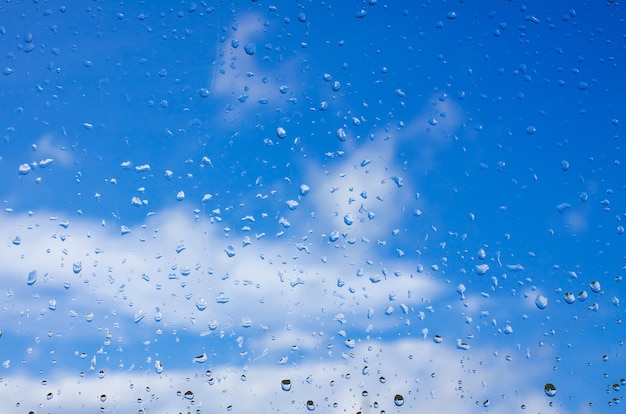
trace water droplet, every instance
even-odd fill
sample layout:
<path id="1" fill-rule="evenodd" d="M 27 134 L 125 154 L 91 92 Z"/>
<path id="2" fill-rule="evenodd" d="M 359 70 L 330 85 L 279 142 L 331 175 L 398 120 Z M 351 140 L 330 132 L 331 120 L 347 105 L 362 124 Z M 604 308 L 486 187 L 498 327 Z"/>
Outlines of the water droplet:
<path id="1" fill-rule="evenodd" d="M 569 170 L 570 166 L 569 162 L 566 160 L 562 160 L 560 166 L 561 164 L 561 170 L 565 172 Z"/>
<path id="2" fill-rule="evenodd" d="M 231 245 L 227 245 L 225 249 L 224 250 L 227 255 L 229 258 L 235 256 L 236 254 L 234 247 Z"/>
<path id="3" fill-rule="evenodd" d="M 354 222 L 353 216 L 349 213 L 344 216 L 343 220 L 346 225 L 351 226 Z"/>
<path id="4" fill-rule="evenodd" d="M 188 400 L 192 400 L 194 397 L 194 393 L 191 391 L 189 390 L 184 393 L 184 398 Z"/>
<path id="5" fill-rule="evenodd" d="M 202 298 L 199 298 L 196 302 L 196 307 L 199 311 L 203 311 L 205 310 L 207 306 L 207 302 Z"/>
<path id="6" fill-rule="evenodd" d="M 480 260 L 484 260 L 486 257 L 486 251 L 482 248 L 481 247 L 478 251 L 477 256 Z"/>
<path id="7" fill-rule="evenodd" d="M 50 392 L 46 395 L 46 399 L 49 400 L 50 400 L 54 397 L 53 396 L 52 392 Z"/>
<path id="8" fill-rule="evenodd" d="M 192 362 L 197 363 L 202 363 L 206 362 L 208 358 L 207 357 L 206 353 L 203 353 L 193 358 Z"/>
<path id="9" fill-rule="evenodd" d="M 141 310 L 136 313 L 135 312 L 134 321 L 135 323 L 139 323 L 145 316 L 146 315 L 145 311 Z"/>
<path id="10" fill-rule="evenodd" d="M 25 163 L 20 165 L 19 164 L 18 171 L 20 175 L 27 175 L 31 170 L 31 168 L 29 164 Z"/>
<path id="11" fill-rule="evenodd" d="M 306 406 L 307 410 L 312 411 L 316 410 L 315 409 L 315 405 L 313 401 L 312 400 L 308 400 L 306 403 Z"/>
<path id="12" fill-rule="evenodd" d="M 336 135 L 340 142 L 341 141 L 346 141 L 347 137 L 346 131 L 342 128 L 338 128 L 336 132 Z"/>
<path id="13" fill-rule="evenodd" d="M 489 268 L 489 265 L 487 264 L 480 264 L 475 266 L 475 273 L 478 275 L 484 275 L 488 272 Z"/>
<path id="14" fill-rule="evenodd" d="M 100 370 L 98 374 L 98 378 L 101 379 L 103 379 L 105 376 L 105 372 L 104 370 Z"/>
<path id="15" fill-rule="evenodd" d="M 256 52 L 256 44 L 254 43 L 249 43 L 244 46 L 244 50 L 246 54 L 250 55 L 254 55 Z"/>
<path id="16" fill-rule="evenodd" d="M 28 274 L 27 283 L 30 287 L 31 286 L 36 282 L 38 275 L 36 270 L 33 270 Z"/>
<path id="17" fill-rule="evenodd" d="M 433 341 L 436 343 L 442 343 L 443 339 L 440 335 L 439 336 L 438 334 L 433 336 Z"/>
<path id="18" fill-rule="evenodd" d="M 105 402 L 107 398 L 106 394 L 102 394 L 100 397 L 100 401 L 103 402 Z"/>
<path id="19" fill-rule="evenodd" d="M 281 387 L 283 391 L 290 391 L 291 389 L 292 384 L 290 379 L 283 379 L 281 382 Z"/>
<path id="20" fill-rule="evenodd" d="M 571 208 L 571 205 L 567 203 L 561 203 L 556 206 L 556 209 L 559 214 L 563 214 L 566 211 Z"/>
<path id="21" fill-rule="evenodd" d="M 282 127 L 278 127 L 276 131 L 276 133 L 277 137 L 281 139 L 285 139 L 287 135 L 287 134 L 286 130 Z"/>
<path id="22" fill-rule="evenodd" d="M 185 195 L 184 191 L 181 190 L 180 192 L 179 190 L 176 196 L 176 198 L 179 202 L 180 201 L 184 200 L 185 196 Z"/>
<path id="23" fill-rule="evenodd" d="M 56 300 L 52 299 L 51 299 L 48 304 L 48 308 L 53 311 L 56 310 L 57 304 L 56 305 Z"/>
<path id="24" fill-rule="evenodd" d="M 546 308 L 548 304 L 548 300 L 545 296 L 541 295 L 538 295 L 535 300 L 535 305 L 540 309 L 544 309 Z"/>
<path id="25" fill-rule="evenodd" d="M 447 19 L 452 20 L 456 19 L 457 15 L 456 12 L 452 11 L 450 12 L 446 15 L 446 17 Z"/>
<path id="26" fill-rule="evenodd" d="M 210 91 L 206 88 L 202 88 L 198 90 L 199 95 L 203 98 L 207 98 L 210 94 Z"/>
<path id="27" fill-rule="evenodd" d="M 528 135 L 532 135 L 537 132 L 536 127 L 535 127 L 531 125 L 526 128 L 526 132 Z"/>
<path id="28" fill-rule="evenodd" d="M 599 293 L 601 290 L 601 286 L 599 282 L 597 281 L 592 281 L 590 284 L 590 289 L 595 293 Z"/>
<path id="29" fill-rule="evenodd" d="M 571 304 L 575 302 L 575 295 L 571 292 L 565 292 L 564 295 L 564 299 L 567 304 Z"/>
<path id="30" fill-rule="evenodd" d="M 394 404 L 399 407 L 400 405 L 401 407 L 404 403 L 404 397 L 400 394 L 396 394 L 394 397 Z"/>
<path id="31" fill-rule="evenodd" d="M 291 210 L 295 210 L 299 205 L 299 203 L 295 200 L 287 200 L 285 203 L 288 207 Z"/>
<path id="32" fill-rule="evenodd" d="M 545 394 L 549 397 L 553 397 L 556 395 L 557 391 L 555 386 L 551 383 L 546 383 L 544 387 L 544 390 Z"/>
<path id="33" fill-rule="evenodd" d="M 587 299 L 588 295 L 589 294 L 585 291 L 580 291 L 578 294 L 578 300 L 581 302 L 585 301 Z"/>
<path id="34" fill-rule="evenodd" d="M 80 273 L 82 269 L 82 262 L 74 262 L 72 266 L 73 273 L 76 274 Z"/>

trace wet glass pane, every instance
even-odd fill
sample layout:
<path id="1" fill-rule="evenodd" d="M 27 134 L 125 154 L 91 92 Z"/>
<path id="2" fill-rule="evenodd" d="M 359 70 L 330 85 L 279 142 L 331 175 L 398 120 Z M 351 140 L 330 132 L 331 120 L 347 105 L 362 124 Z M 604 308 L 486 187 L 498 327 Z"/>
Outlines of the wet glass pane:
<path id="1" fill-rule="evenodd" d="M 331 1 L 64 2 L 35 0 L 0 4 L 0 201 L 0 273 L 0 400 L 7 413 L 153 412 L 234 413 L 269 412 L 389 413 L 440 412 L 619 413 L 626 386 L 623 356 L 626 249 L 626 175 L 623 164 L 626 25 L 622 3 L 611 0 L 567 4 L 532 1 L 469 2 Z"/>

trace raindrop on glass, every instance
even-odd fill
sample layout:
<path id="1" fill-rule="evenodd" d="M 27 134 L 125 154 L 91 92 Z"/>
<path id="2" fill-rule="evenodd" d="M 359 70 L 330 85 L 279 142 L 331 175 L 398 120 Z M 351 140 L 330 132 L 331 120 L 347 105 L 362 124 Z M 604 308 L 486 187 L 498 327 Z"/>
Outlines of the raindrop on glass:
<path id="1" fill-rule="evenodd" d="M 548 300 L 545 296 L 541 295 L 538 295 L 535 300 L 535 305 L 540 309 L 544 309 L 546 308 L 548 304 Z"/>
<path id="2" fill-rule="evenodd" d="M 394 404 L 397 406 L 402 406 L 404 403 L 404 397 L 400 394 L 396 394 L 394 397 Z"/>
<path id="3" fill-rule="evenodd" d="M 544 391 L 547 396 L 549 397 L 553 397 L 555 396 L 557 391 L 555 386 L 551 383 L 546 383 L 544 387 Z"/>
<path id="4" fill-rule="evenodd" d="M 281 382 L 281 387 L 283 391 L 290 391 L 292 386 L 291 381 L 290 379 L 283 379 Z"/>

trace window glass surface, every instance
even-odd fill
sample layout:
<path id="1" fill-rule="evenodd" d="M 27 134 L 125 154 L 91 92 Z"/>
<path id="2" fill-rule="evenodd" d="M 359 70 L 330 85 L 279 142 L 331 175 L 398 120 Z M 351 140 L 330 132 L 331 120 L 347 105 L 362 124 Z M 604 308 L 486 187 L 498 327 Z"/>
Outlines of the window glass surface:
<path id="1" fill-rule="evenodd" d="M 624 169 L 626 17 L 620 0 L 573 2 L 348 0 L 344 1 L 38 1 L 4 1 L 0 7 L 0 233 L 0 399 L 3 412 L 28 413 L 188 413 L 254 412 L 395 413 L 436 412 L 622 413 L 626 376 L 623 347 L 626 255 L 626 173 Z"/>

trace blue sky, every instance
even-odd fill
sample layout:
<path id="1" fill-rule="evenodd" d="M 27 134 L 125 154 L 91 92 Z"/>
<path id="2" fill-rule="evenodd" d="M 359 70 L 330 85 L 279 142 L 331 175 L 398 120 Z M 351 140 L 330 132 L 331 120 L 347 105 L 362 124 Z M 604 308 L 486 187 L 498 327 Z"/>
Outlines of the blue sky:
<path id="1" fill-rule="evenodd" d="M 95 1 L 75 6 L 53 1 L 4 4 L 0 10 L 0 44 L 4 51 L 0 87 L 2 210 L 0 216 L 3 301 L 0 319 L 0 396 L 14 412 L 182 412 L 308 412 L 416 412 L 619 412 L 626 383 L 622 369 L 626 206 L 623 166 L 624 12 L 616 1 L 560 5 L 506 0 L 485 6 L 458 2 L 427 4 L 372 1 L 268 3 L 261 1 L 122 4 Z M 558 390 L 551 398 L 543 390 L 549 382 Z M 280 389 L 284 379 L 292 381 L 290 391 Z"/>

